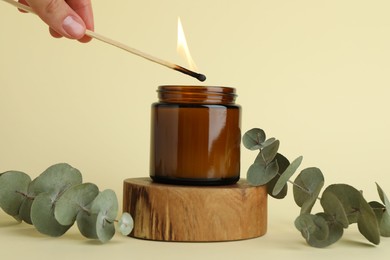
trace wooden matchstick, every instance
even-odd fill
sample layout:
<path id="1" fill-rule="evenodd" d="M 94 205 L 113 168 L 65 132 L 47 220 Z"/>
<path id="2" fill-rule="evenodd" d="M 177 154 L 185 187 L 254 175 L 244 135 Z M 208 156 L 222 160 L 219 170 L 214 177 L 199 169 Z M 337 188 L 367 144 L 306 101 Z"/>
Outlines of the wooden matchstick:
<path id="1" fill-rule="evenodd" d="M 128 46 L 124 44 L 92 31 L 87 29 L 85 33 L 88 36 L 119 48 L 146 59 L 169 68 L 180 72 L 193 77 L 197 79 L 202 82 L 206 80 L 206 76 L 205 75 L 194 72 L 183 67 L 167 61 L 158 58 L 150 55 Z M 21 10 L 31 13 L 36 14 L 31 7 L 25 5 L 20 3 L 13 0 L 2 0 L 16 7 Z"/>

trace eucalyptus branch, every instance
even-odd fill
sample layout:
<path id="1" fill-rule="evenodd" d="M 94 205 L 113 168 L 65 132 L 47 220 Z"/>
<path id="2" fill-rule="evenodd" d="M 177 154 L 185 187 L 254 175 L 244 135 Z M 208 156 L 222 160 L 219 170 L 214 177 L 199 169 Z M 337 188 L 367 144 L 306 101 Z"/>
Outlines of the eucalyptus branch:
<path id="1" fill-rule="evenodd" d="M 110 221 L 116 218 L 118 211 L 118 201 L 115 192 L 109 189 L 100 192 L 96 185 L 91 183 L 82 183 L 82 177 L 80 172 L 76 169 L 65 163 L 61 163 L 52 166 L 47 169 L 40 175 L 32 181 L 28 175 L 22 172 L 14 171 L 10 171 L 0 174 L 0 207 L 8 214 L 12 216 L 16 219 L 34 225 L 37 230 L 44 234 L 55 237 L 63 235 L 76 221 L 81 234 L 88 238 L 97 239 L 103 242 L 109 241 L 115 233 L 115 228 L 114 223 L 117 223 L 120 231 L 123 235 L 128 235 L 131 231 L 133 227 L 133 220 L 129 213 L 123 213 L 119 221 Z M 29 195 L 31 191 L 34 196 Z"/>
<path id="2" fill-rule="evenodd" d="M 363 196 L 362 192 L 347 184 L 334 184 L 325 188 L 320 198 L 319 194 L 324 185 L 324 177 L 320 169 L 313 167 L 303 169 L 293 182 L 291 178 L 302 162 L 302 157 L 298 157 L 290 163 L 288 159 L 278 152 L 279 141 L 274 138 L 267 139 L 264 130 L 257 128 L 253 128 L 245 133 L 243 137 L 243 145 L 250 150 L 259 150 L 260 155 L 249 168 L 247 174 L 247 181 L 254 186 L 265 185 L 270 196 L 279 199 L 284 198 L 287 194 L 287 184 L 290 183 L 293 187 L 294 202 L 301 208 L 301 213 L 296 219 L 294 223 L 309 245 L 316 247 L 326 247 L 338 241 L 343 236 L 343 230 L 351 224 L 357 223 L 360 232 L 367 240 L 374 244 L 379 244 L 381 236 L 390 237 L 390 202 L 381 188 L 377 183 L 378 193 L 382 203 L 375 201 L 367 202 Z M 313 206 L 319 200 L 324 211 L 316 214 L 311 213 Z"/>

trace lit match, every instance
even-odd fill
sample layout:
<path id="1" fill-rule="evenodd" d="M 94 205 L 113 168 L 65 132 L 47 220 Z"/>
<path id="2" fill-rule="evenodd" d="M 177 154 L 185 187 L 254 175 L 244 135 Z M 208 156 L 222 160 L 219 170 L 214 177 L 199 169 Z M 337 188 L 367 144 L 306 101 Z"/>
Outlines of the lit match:
<path id="1" fill-rule="evenodd" d="M 92 31 L 87 29 L 85 33 L 88 36 L 119 48 L 146 59 L 148 60 L 167 67 L 185 74 L 195 78 L 202 82 L 206 80 L 206 76 L 195 72 L 175 64 L 155 57 L 128 46 L 124 44 Z M 20 3 L 13 0 L 2 0 L 14 6 L 23 11 L 35 14 L 31 7 Z"/>

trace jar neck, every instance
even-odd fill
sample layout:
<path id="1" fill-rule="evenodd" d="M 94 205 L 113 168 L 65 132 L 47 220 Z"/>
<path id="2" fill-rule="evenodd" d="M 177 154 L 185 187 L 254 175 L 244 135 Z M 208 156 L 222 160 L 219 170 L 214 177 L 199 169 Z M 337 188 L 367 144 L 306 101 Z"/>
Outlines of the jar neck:
<path id="1" fill-rule="evenodd" d="M 180 103 L 211 104 L 224 104 L 226 105 L 235 103 L 236 96 L 236 92 L 234 88 L 227 87 L 209 86 L 173 85 L 164 85 L 158 87 L 158 97 L 160 102 L 169 103 Z"/>

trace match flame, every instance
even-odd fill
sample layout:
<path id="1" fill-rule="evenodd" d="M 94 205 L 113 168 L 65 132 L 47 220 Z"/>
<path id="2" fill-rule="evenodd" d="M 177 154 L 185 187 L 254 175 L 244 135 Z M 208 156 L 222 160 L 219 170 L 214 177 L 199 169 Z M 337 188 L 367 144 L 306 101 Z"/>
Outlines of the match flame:
<path id="1" fill-rule="evenodd" d="M 196 71 L 198 70 L 196 65 L 192 58 L 192 57 L 188 48 L 187 42 L 186 40 L 181 21 L 179 16 L 178 18 L 178 36 L 177 47 L 177 51 L 187 62 L 190 69 Z"/>

